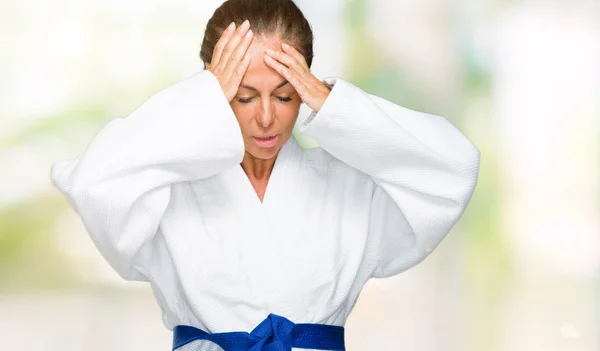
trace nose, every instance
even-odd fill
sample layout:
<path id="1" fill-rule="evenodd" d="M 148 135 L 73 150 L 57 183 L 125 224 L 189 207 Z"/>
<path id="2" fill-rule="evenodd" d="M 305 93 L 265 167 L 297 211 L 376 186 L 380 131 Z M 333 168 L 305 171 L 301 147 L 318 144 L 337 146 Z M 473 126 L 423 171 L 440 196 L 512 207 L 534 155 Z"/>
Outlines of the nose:
<path id="1" fill-rule="evenodd" d="M 265 98 L 267 99 L 262 99 L 260 111 L 257 117 L 258 124 L 264 128 L 268 128 L 273 124 L 274 120 L 274 110 L 270 98 Z"/>

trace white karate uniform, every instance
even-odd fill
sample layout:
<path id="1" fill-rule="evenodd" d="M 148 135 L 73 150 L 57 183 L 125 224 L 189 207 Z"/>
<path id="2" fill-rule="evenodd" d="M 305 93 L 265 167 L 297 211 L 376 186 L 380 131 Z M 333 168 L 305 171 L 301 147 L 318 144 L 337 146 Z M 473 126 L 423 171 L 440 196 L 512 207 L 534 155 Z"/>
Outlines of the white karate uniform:
<path id="1" fill-rule="evenodd" d="M 393 276 L 419 263 L 438 245 L 464 212 L 477 182 L 480 151 L 445 118 L 413 111 L 366 93 L 343 79 L 327 79 L 335 86 L 319 112 L 310 114 L 299 130 L 319 143 L 319 148 L 303 150 L 291 136 L 277 157 L 262 204 L 241 167 L 244 150 L 239 124 L 214 74 L 204 70 L 153 95 L 128 117 L 112 119 L 96 136 L 79 158 L 54 163 L 51 172 L 52 183 L 66 196 L 105 259 L 125 279 L 149 282 L 162 311 L 164 324 L 170 329 L 177 325 L 191 325 L 211 333 L 251 330 L 272 312 L 295 322 L 343 326 L 368 278 Z M 222 350 L 212 342 L 198 341 L 180 349 L 188 350 Z"/>

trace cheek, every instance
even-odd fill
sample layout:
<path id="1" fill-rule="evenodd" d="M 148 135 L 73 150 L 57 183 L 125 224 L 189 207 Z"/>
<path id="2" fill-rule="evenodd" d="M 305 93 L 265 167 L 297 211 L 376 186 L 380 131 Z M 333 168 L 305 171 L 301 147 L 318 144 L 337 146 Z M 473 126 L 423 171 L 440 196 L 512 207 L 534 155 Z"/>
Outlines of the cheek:
<path id="1" fill-rule="evenodd" d="M 287 125 L 291 123 L 293 127 L 294 122 L 298 116 L 300 105 L 299 103 L 290 102 L 286 104 L 281 104 L 276 107 L 275 112 L 278 118 L 282 123 Z"/>
<path id="2" fill-rule="evenodd" d="M 235 104 L 237 105 L 232 105 L 232 109 L 237 120 L 243 133 L 246 134 L 252 124 L 254 119 L 255 113 L 251 105 L 252 104 L 247 105 Z"/>

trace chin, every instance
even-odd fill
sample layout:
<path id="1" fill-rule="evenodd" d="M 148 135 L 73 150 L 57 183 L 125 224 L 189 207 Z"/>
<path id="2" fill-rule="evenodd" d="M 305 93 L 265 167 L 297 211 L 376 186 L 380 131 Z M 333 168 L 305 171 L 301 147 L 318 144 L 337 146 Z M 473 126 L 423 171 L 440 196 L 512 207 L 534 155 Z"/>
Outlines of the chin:
<path id="1" fill-rule="evenodd" d="M 246 149 L 246 152 L 256 159 L 268 160 L 276 156 L 280 150 L 282 146 L 278 145 L 277 146 L 270 148 L 264 148 L 254 147 Z"/>

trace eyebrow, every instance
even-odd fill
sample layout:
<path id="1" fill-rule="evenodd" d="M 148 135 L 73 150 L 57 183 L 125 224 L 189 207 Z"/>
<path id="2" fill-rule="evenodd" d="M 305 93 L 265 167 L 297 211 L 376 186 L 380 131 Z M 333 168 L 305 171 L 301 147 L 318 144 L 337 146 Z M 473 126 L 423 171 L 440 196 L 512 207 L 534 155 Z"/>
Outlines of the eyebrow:
<path id="1" fill-rule="evenodd" d="M 251 86 L 246 85 L 242 84 L 240 84 L 240 87 L 243 88 L 253 91 L 257 91 L 257 89 Z M 288 84 L 288 82 L 287 80 L 276 86 L 277 87 L 273 90 L 276 90 Z"/>

